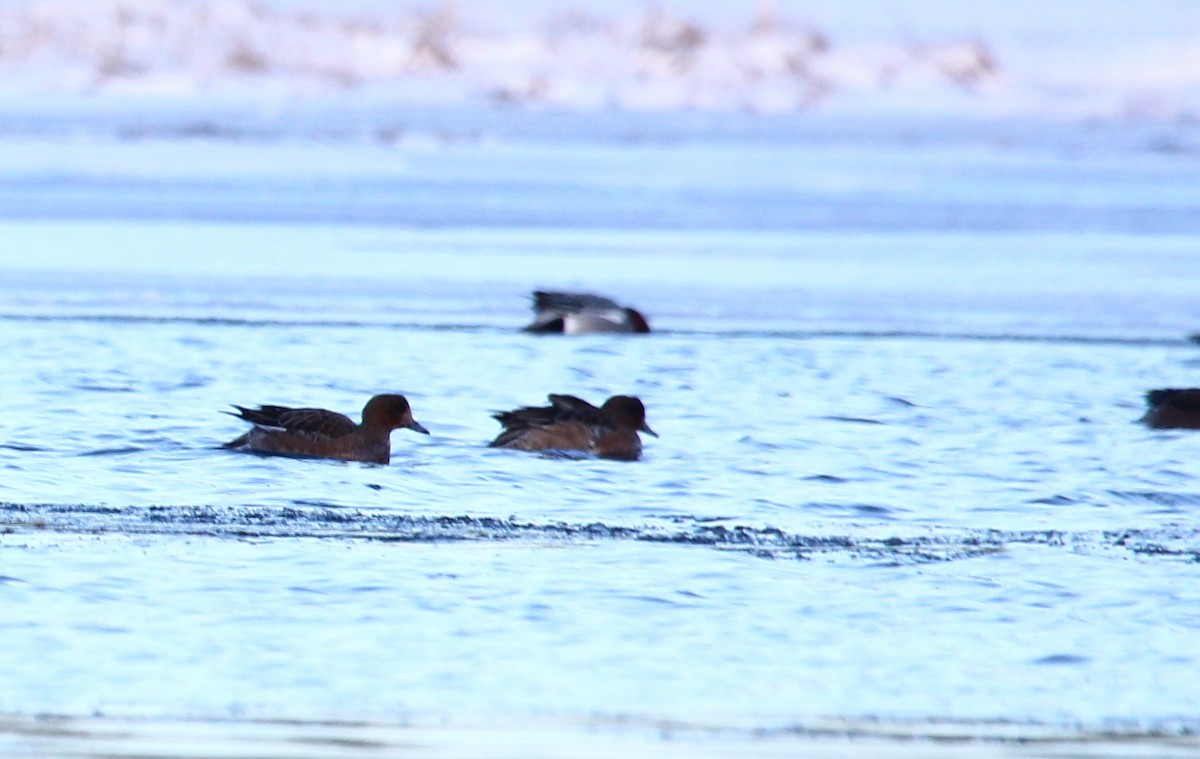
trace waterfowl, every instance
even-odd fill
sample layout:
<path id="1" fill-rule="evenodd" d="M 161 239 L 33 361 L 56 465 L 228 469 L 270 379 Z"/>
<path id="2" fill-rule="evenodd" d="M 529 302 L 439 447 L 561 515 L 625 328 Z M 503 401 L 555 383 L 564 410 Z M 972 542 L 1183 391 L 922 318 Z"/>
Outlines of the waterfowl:
<path id="1" fill-rule="evenodd" d="M 639 431 L 657 437 L 646 421 L 645 406 L 637 397 L 620 395 L 611 397 L 599 408 L 573 395 L 549 394 L 549 407 L 525 407 L 492 415 L 505 428 L 489 446 L 529 451 L 551 450 L 580 451 L 600 457 L 623 460 L 635 460 L 640 457 L 642 446 Z"/>
<path id="2" fill-rule="evenodd" d="M 625 307 L 606 297 L 583 293 L 534 291 L 532 295 L 535 319 L 524 331 L 536 333 L 585 334 L 594 333 L 650 333 L 650 327 L 645 316 L 634 308 Z"/>
<path id="3" fill-rule="evenodd" d="M 1147 411 L 1139 421 L 1152 428 L 1161 429 L 1179 428 L 1188 429 L 1200 429 L 1200 389 L 1194 388 L 1181 389 L 1176 388 L 1150 390 L 1146 393 Z"/>
<path id="4" fill-rule="evenodd" d="M 384 464 L 390 462 L 390 435 L 393 429 L 405 428 L 427 435 L 429 430 L 413 419 L 411 408 L 404 395 L 382 394 L 371 398 L 362 409 L 362 424 L 355 424 L 349 417 L 336 412 L 318 408 L 295 408 L 273 405 L 248 408 L 234 404 L 236 412 L 225 412 L 254 424 L 249 431 L 221 446 L 223 448 Z"/>

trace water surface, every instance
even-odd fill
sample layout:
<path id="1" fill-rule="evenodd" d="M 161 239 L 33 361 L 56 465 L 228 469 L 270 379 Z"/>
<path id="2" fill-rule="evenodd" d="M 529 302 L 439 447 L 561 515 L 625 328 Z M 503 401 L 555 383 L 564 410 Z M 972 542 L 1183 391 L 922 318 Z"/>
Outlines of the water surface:
<path id="1" fill-rule="evenodd" d="M 417 721 L 618 717 L 774 729 L 826 719 L 943 721 L 1168 733 L 1197 729 L 1200 547 L 1193 435 L 1137 426 L 1147 388 L 1196 384 L 1197 210 L 1190 163 L 1136 150 L 1119 161 L 1025 150 L 904 155 L 742 145 L 522 145 L 321 146 L 285 141 L 261 154 L 236 143 L 167 141 L 67 147 L 63 167 L 8 151 L 1 192 L 0 377 L 0 593 L 5 601 L 2 712 L 178 718 Z M 234 454 L 216 448 L 245 427 L 221 412 L 229 403 L 319 405 L 352 414 L 381 391 L 404 392 L 431 437 L 396 432 L 390 467 Z M 640 395 L 657 432 L 639 463 L 563 459 L 486 448 L 498 429 L 490 412 L 541 401 L 548 392 Z M 645 309 L 657 333 L 641 338 L 523 335 L 532 287 L 585 288 Z M 242 160 L 274 151 L 288 162 Z"/>

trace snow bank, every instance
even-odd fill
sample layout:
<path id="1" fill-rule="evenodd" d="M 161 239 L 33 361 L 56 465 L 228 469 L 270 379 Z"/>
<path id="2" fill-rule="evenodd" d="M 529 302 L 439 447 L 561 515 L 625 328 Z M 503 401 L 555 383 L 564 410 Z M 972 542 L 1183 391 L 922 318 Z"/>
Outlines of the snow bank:
<path id="1" fill-rule="evenodd" d="M 30 0 L 0 9 L 0 94 L 113 95 L 188 98 L 207 94 L 312 98 L 354 92 L 400 105 L 475 105 L 636 110 L 697 110 L 784 113 L 812 110 L 863 112 L 1108 115 L 1131 112 L 1172 119 L 1196 117 L 1190 108 L 1200 90 L 1200 44 L 1153 47 L 1140 57 L 1140 68 L 1127 58 L 1101 57 L 1107 64 L 1047 57 L 1043 77 L 1031 67 L 1027 50 L 1018 61 L 979 34 L 925 38 L 897 32 L 890 41 L 843 34 L 837 28 L 797 22 L 767 3 L 742 18 L 727 13 L 722 21 L 594 3 L 594 10 L 533 11 L 517 23 L 500 23 L 495 14 L 463 12 L 450 2 L 424 9 L 350 6 L 341 10 L 245 0 Z"/>

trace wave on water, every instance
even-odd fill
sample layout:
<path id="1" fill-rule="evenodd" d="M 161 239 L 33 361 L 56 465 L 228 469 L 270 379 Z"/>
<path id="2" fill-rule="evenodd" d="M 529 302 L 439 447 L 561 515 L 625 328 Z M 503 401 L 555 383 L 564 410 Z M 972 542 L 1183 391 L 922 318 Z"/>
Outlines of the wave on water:
<path id="1" fill-rule="evenodd" d="M 958 331 L 880 329 L 777 328 L 749 329 L 737 325 L 726 328 L 665 328 L 656 330 L 657 334 L 729 338 L 765 338 L 787 340 L 849 339 L 854 340 L 925 340 L 991 343 L 1034 343 L 1101 346 L 1160 347 L 1189 347 L 1197 342 L 1196 335 L 1160 336 L 1116 334 L 1075 334 L 1058 332 Z M 249 316 L 214 317 L 210 316 L 89 313 L 51 314 L 40 313 L 0 313 L 0 322 L 132 324 L 166 325 L 181 324 L 210 327 L 255 328 L 298 327 L 325 329 L 368 328 L 404 329 L 422 332 L 450 332 L 492 334 L 511 334 L 518 328 L 516 320 L 510 325 L 496 325 L 493 320 L 470 323 L 466 315 L 453 321 L 431 323 L 427 320 L 397 320 L 391 316 L 374 319 L 302 318 Z M 95 386 L 82 389 L 116 392 L 125 388 Z M 842 421 L 865 421 L 852 419 Z"/>
<path id="2" fill-rule="evenodd" d="M 1140 557 L 1200 562 L 1200 527 L 1168 526 L 1144 529 L 1067 532 L 1056 530 L 999 530 L 931 531 L 910 535 L 877 533 L 864 529 L 857 535 L 811 535 L 791 533 L 774 527 L 744 525 L 711 518 L 664 516 L 645 526 L 626 526 L 601 523 L 543 522 L 461 515 L 427 517 L 339 508 L 312 502 L 280 507 L 250 505 L 242 507 L 184 506 L 117 507 L 91 504 L 32 504 L 0 502 L 0 532 L 36 531 L 75 534 L 198 535 L 227 538 L 308 538 L 423 543 L 500 541 L 578 543 L 601 541 L 631 541 L 741 552 L 766 559 L 884 562 L 890 564 L 917 564 L 968 559 L 999 553 L 1011 546 L 1033 545 L 1087 553 L 1124 553 Z"/>
<path id="3" fill-rule="evenodd" d="M 252 744 L 260 754 L 303 757 L 345 753 L 344 748 L 367 748 L 372 755 L 408 757 L 485 754 L 496 757 L 537 755 L 548 745 L 585 746 L 597 755 L 626 755 L 649 758 L 679 756 L 678 745 L 685 745 L 693 756 L 748 754 L 752 756 L 845 756 L 849 741 L 859 750 L 896 758 L 1004 755 L 1094 757 L 1124 755 L 1179 757 L 1194 755 L 1200 742 L 1188 721 L 1151 728 L 1136 723 L 1110 723 L 1096 730 L 1028 720 L 906 719 L 819 717 L 777 726 L 750 725 L 732 718 L 663 721 L 634 715 L 595 715 L 582 719 L 467 722 L 444 720 L 432 725 L 410 719 L 400 722 L 318 720 L 136 718 L 131 716 L 15 714 L 0 715 L 0 737 L 10 737 L 48 753 L 93 757 L 130 756 L 185 756 L 196 745 L 215 755 L 236 755 Z M 173 736 L 174 751 L 164 752 L 163 734 Z M 710 752 L 706 739 L 720 748 Z"/>

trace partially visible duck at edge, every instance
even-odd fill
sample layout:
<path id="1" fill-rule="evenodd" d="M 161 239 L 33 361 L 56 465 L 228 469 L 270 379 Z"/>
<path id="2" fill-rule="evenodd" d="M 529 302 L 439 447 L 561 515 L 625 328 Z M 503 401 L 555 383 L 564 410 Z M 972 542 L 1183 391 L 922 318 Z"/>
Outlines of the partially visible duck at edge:
<path id="1" fill-rule="evenodd" d="M 606 297 L 591 294 L 541 291 L 534 291 L 532 295 L 535 319 L 524 331 L 545 334 L 637 333 L 650 333 L 650 327 L 645 316 L 633 308 L 625 307 Z"/>
<path id="2" fill-rule="evenodd" d="M 646 412 L 642 401 L 635 397 L 620 395 L 611 397 L 598 408 L 584 400 L 570 395 L 550 394 L 549 398 L 551 405 L 547 407 L 528 407 L 492 414 L 505 428 L 489 446 L 529 451 L 557 450 L 562 451 L 579 451 L 599 457 L 622 460 L 636 460 L 641 456 L 642 444 L 638 432 L 658 437 L 646 422 Z"/>
<path id="3" fill-rule="evenodd" d="M 1200 429 L 1200 389 L 1194 388 L 1180 389 L 1176 388 L 1150 390 L 1146 393 L 1147 411 L 1139 421 L 1154 429 Z"/>
<path id="4" fill-rule="evenodd" d="M 297 456 L 328 458 L 382 464 L 390 462 L 390 435 L 393 430 L 402 428 L 429 435 L 428 430 L 414 419 L 410 405 L 403 395 L 381 394 L 369 399 L 362 411 L 362 424 L 356 424 L 348 417 L 337 412 L 316 408 L 295 408 L 273 405 L 250 408 L 234 405 L 237 412 L 225 412 L 252 423 L 254 427 L 220 448 Z"/>

